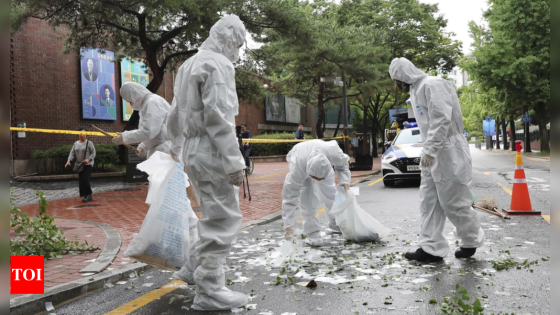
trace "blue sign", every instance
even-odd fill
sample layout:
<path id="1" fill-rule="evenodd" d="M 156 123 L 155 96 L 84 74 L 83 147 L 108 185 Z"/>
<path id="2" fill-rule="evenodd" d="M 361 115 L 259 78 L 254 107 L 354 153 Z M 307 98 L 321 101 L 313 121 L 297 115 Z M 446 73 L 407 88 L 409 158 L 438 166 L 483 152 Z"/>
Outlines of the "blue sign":
<path id="1" fill-rule="evenodd" d="M 527 113 L 529 112 L 525 112 L 525 113 L 522 117 L 521 121 L 524 123 L 530 123 L 532 121 L 531 116 Z"/>
<path id="2" fill-rule="evenodd" d="M 82 119 L 109 120 L 117 120 L 117 115 L 115 77 L 114 52 L 95 49 L 88 49 L 82 48 L 81 51 L 82 56 L 80 72 L 81 72 L 82 110 Z"/>
<path id="3" fill-rule="evenodd" d="M 487 119 L 491 117 L 487 117 L 484 121 L 483 119 L 483 128 L 484 136 L 494 136 L 496 135 L 495 120 L 489 120 Z"/>

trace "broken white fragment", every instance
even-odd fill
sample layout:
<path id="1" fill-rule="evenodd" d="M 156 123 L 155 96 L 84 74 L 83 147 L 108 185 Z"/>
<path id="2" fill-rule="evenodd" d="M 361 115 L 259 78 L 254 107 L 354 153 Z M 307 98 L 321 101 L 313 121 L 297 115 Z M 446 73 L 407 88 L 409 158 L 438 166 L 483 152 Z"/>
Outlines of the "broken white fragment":
<path id="1" fill-rule="evenodd" d="M 80 274 L 85 277 L 88 276 L 94 275 L 96 273 L 82 273 L 84 274 Z"/>
<path id="2" fill-rule="evenodd" d="M 141 286 L 144 287 L 150 287 L 154 285 L 154 283 L 145 283 Z"/>
<path id="3" fill-rule="evenodd" d="M 428 280 L 424 278 L 420 278 L 416 279 L 410 282 L 417 284 L 425 282 L 429 281 Z"/>
<path id="4" fill-rule="evenodd" d="M 115 284 L 119 285 L 123 285 L 127 283 L 127 281 L 119 281 Z"/>
<path id="5" fill-rule="evenodd" d="M 53 306 L 52 302 L 45 302 L 45 304 L 46 310 L 50 312 L 55 310 L 55 308 Z"/>

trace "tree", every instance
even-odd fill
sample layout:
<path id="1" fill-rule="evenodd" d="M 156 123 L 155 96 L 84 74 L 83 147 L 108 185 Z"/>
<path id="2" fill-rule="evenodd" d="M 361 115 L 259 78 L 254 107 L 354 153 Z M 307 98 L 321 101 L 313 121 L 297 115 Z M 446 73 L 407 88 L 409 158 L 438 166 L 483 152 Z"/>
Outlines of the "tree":
<path id="1" fill-rule="evenodd" d="M 503 92 L 509 100 L 505 103 L 510 109 L 511 120 L 518 118 L 524 105 L 533 108 L 538 118 L 541 141 L 541 150 L 549 151 L 547 124 L 550 119 L 549 115 L 550 93 L 550 2 L 543 0 L 532 1 L 528 2 L 520 0 L 489 0 L 490 8 L 483 14 L 488 23 L 488 28 L 471 23 L 471 36 L 475 39 L 473 56 L 473 62 L 469 64 L 467 69 L 485 90 L 496 89 Z"/>
<path id="2" fill-rule="evenodd" d="M 149 0 L 145 1 L 127 0 L 16 0 L 11 2 L 11 31 L 15 32 L 28 18 L 36 18 L 46 21 L 54 27 L 65 25 L 70 29 L 66 39 L 66 52 L 78 52 L 80 47 L 98 47 L 115 50 L 117 62 L 125 56 L 139 57 L 144 59 L 152 77 L 147 88 L 155 94 L 163 80 L 164 74 L 167 69 L 176 67 L 185 60 L 198 52 L 198 48 L 207 37 L 211 26 L 226 13 L 236 13 L 243 20 L 248 31 L 258 34 L 267 28 L 289 28 L 297 26 L 297 15 L 292 12 L 297 5 L 294 1 L 286 0 L 279 1 L 271 0 L 207 0 L 203 2 L 187 0 Z M 137 112 L 135 111 L 130 121 L 137 121 Z"/>
<path id="3" fill-rule="evenodd" d="M 360 93 L 357 89 L 358 85 L 364 83 L 358 83 L 357 78 L 369 78 L 373 82 L 381 73 L 378 68 L 379 61 L 383 54 L 374 43 L 380 37 L 381 31 L 370 27 L 345 26 L 337 22 L 339 6 L 331 2 L 317 1 L 301 8 L 305 19 L 295 33 L 280 32 L 276 30 L 270 30 L 267 34 L 268 41 L 255 54 L 264 61 L 265 70 L 268 75 L 280 74 L 277 78 L 277 82 L 283 93 L 297 97 L 305 104 L 316 104 L 318 115 L 316 126 L 317 137 L 324 138 L 325 106 L 327 102 L 342 99 L 342 89 L 329 82 L 323 82 L 321 78 L 342 76 L 343 69 L 347 77 L 346 84 L 349 89 L 348 93 L 349 97 L 357 97 Z"/>
<path id="4" fill-rule="evenodd" d="M 394 1 L 380 0 L 346 0 L 341 3 L 339 18 L 341 24 L 359 27 L 369 27 L 386 30 L 382 37 L 373 44 L 380 50 L 387 51 L 389 61 L 396 57 L 405 57 L 413 62 L 418 67 L 428 71 L 436 69 L 447 71 L 452 69 L 456 64 L 456 60 L 461 54 L 461 43 L 451 39 L 452 33 L 443 32 L 448 22 L 441 15 L 437 15 L 438 11 L 437 5 L 423 4 L 416 0 L 398 0 Z M 408 95 L 395 89 L 395 86 L 388 74 L 388 62 L 381 67 L 384 74 L 377 80 L 375 85 L 369 85 L 369 89 L 363 90 L 365 101 L 361 105 L 356 104 L 370 121 L 372 140 L 376 144 L 378 131 L 382 132 L 388 121 L 388 110 L 394 107 L 404 105 Z M 373 150 L 372 156 L 377 157 L 377 151 Z"/>

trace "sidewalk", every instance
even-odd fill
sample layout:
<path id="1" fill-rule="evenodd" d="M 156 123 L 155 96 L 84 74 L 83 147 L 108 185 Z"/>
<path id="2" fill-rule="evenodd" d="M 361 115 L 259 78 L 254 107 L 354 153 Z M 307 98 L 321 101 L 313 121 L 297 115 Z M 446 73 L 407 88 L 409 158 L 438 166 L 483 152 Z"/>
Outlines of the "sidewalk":
<path id="1" fill-rule="evenodd" d="M 134 236 L 139 230 L 149 207 L 144 202 L 147 194 L 148 186 L 144 185 L 96 193 L 92 202 L 82 203 L 79 197 L 61 199 L 49 201 L 47 214 L 55 217 L 58 225 L 65 233 L 68 240 L 74 240 L 77 234 L 79 242 L 87 240 L 88 244 L 103 248 L 106 239 L 102 230 L 94 226 L 61 220 L 66 219 L 104 223 L 116 229 L 120 234 L 122 242 L 119 253 L 110 268 L 117 268 L 124 267 L 135 262 L 124 255 L 125 250 Z M 277 163 L 256 163 L 254 173 L 249 176 L 249 186 L 251 190 L 252 202 L 243 197 L 243 187 L 240 188 L 240 208 L 243 214 L 243 223 L 259 219 L 280 211 L 282 207 L 282 188 L 285 176 L 288 172 L 288 165 L 286 161 Z M 100 251 L 93 253 L 78 255 L 67 255 L 62 258 L 49 261 L 45 267 L 45 276 L 46 288 L 75 280 L 85 278 L 78 272 L 99 255 Z M 374 172 L 379 169 L 380 161 L 375 158 L 373 170 L 352 172 L 352 183 L 365 179 L 364 175 Z M 35 215 L 37 204 L 20 206 L 21 210 L 31 215 Z M 198 211 L 197 216 L 202 216 Z"/>

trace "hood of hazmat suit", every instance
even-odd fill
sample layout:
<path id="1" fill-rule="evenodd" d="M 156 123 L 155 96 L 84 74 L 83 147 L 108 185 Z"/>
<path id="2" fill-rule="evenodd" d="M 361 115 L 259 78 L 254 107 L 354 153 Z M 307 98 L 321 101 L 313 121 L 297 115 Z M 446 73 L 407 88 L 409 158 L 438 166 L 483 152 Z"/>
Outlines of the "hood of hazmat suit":
<path id="1" fill-rule="evenodd" d="M 422 168 L 422 183 L 420 189 L 420 204 L 422 216 L 422 230 L 419 244 L 422 249 L 429 254 L 445 258 L 449 250 L 448 242 L 442 234 L 446 217 L 455 225 L 457 238 L 461 239 L 460 247 L 475 248 L 482 246 L 484 239 L 484 233 L 480 226 L 478 218 L 471 206 L 473 196 L 470 187 L 472 176 L 472 164 L 469 146 L 463 134 L 464 129 L 460 104 L 454 86 L 448 81 L 444 79 L 427 75 L 406 58 L 395 58 L 391 63 L 389 70 L 391 78 L 410 84 L 410 99 L 418 126 L 424 141 L 422 155 L 428 155 L 436 159 L 430 168 Z"/>
<path id="2" fill-rule="evenodd" d="M 174 98 L 167 126 L 168 136 L 172 143 L 172 151 L 178 155 L 182 155 L 186 170 L 200 203 L 204 216 L 198 223 L 199 239 L 196 247 L 197 265 L 193 275 L 197 288 L 193 308 L 197 310 L 224 310 L 240 307 L 247 304 L 247 296 L 241 293 L 231 291 L 226 288 L 223 264 L 242 222 L 242 216 L 239 206 L 239 188 L 228 184 L 228 175 L 245 169 L 245 161 L 239 149 L 235 131 L 235 117 L 239 111 L 239 107 L 235 83 L 235 69 L 232 62 L 238 61 L 238 49 L 245 41 L 245 27 L 236 15 L 228 15 L 219 20 L 211 29 L 209 38 L 201 45 L 198 53 L 184 62 L 177 72 L 174 89 Z"/>
<path id="3" fill-rule="evenodd" d="M 289 164 L 289 172 L 285 179 L 282 193 L 283 197 L 282 212 L 285 229 L 293 227 L 296 223 L 295 212 L 298 207 L 297 200 L 300 199 L 299 207 L 304 218 L 304 233 L 309 235 L 320 230 L 320 224 L 315 212 L 324 203 L 330 221 L 334 221 L 334 217 L 330 213 L 336 192 L 335 183 L 335 171 L 339 179 L 339 185 L 350 184 L 349 156 L 343 153 L 336 141 L 309 140 L 311 141 L 301 142 L 294 146 L 287 156 Z M 325 179 L 315 182 L 310 175 Z"/>
<path id="4" fill-rule="evenodd" d="M 129 144 L 133 144 L 140 143 L 138 147 L 144 147 L 147 153 L 148 158 L 156 151 L 168 153 L 170 144 L 167 140 L 167 126 L 166 128 L 167 117 L 170 107 L 169 103 L 164 99 L 158 95 L 152 93 L 142 85 L 134 82 L 125 82 L 120 90 L 121 97 L 130 103 L 133 109 L 139 111 L 139 122 L 138 129 L 130 131 L 126 131 L 122 134 L 123 142 Z"/>

